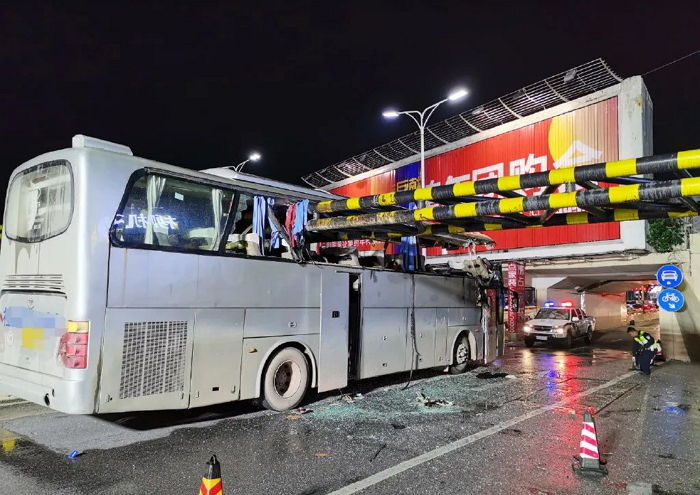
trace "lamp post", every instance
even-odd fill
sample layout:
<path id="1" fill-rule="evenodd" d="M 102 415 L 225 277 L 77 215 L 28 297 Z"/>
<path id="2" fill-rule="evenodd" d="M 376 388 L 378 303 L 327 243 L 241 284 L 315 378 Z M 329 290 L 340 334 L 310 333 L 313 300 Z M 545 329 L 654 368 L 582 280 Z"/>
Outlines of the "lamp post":
<path id="1" fill-rule="evenodd" d="M 248 157 L 247 159 L 237 165 L 230 167 L 236 172 L 241 172 L 244 166 L 249 162 L 256 162 L 260 160 L 261 159 L 261 155 L 260 154 L 256 152 L 252 152 Z"/>
<path id="2" fill-rule="evenodd" d="M 424 134 L 427 123 L 435 110 L 442 104 L 448 101 L 456 101 L 464 98 L 467 94 L 467 90 L 463 89 L 459 89 L 452 92 L 445 98 L 427 107 L 423 111 L 412 110 L 406 111 L 388 110 L 384 111 L 382 115 L 386 118 L 396 118 L 402 115 L 408 115 L 417 125 L 420 132 L 420 177 L 421 187 L 425 187 L 425 141 Z"/>

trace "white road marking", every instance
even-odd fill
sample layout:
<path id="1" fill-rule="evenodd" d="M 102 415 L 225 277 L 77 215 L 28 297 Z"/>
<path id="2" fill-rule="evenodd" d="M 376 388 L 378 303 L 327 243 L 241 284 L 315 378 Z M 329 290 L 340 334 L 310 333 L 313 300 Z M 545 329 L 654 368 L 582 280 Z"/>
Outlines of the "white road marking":
<path id="1" fill-rule="evenodd" d="M 348 495 L 356 493 L 412 468 L 462 448 L 470 444 L 544 413 L 558 408 L 577 399 L 587 396 L 610 387 L 636 374 L 636 371 L 631 371 L 607 382 L 582 392 L 576 394 L 548 406 L 544 406 L 512 419 L 502 422 L 491 427 L 435 449 L 403 462 L 332 492 L 327 495 Z"/>

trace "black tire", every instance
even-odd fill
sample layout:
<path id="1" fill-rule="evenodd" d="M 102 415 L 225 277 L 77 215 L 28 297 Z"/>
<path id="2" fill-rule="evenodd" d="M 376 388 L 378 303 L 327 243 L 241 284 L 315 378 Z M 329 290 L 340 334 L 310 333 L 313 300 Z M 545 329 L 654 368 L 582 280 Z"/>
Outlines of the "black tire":
<path id="1" fill-rule="evenodd" d="M 530 338 L 524 338 L 524 342 L 526 347 L 530 348 L 534 346 L 535 340 L 536 339 Z"/>
<path id="2" fill-rule="evenodd" d="M 263 397 L 262 404 L 265 408 L 277 411 L 283 411 L 295 408 L 301 403 L 308 389 L 310 375 L 308 362 L 304 354 L 299 350 L 293 347 L 286 347 L 276 353 L 269 362 L 263 377 Z"/>
<path id="3" fill-rule="evenodd" d="M 563 346 L 568 349 L 572 348 L 573 346 L 573 339 L 574 341 L 570 328 L 568 331 L 567 329 L 567 334 L 563 342 Z"/>
<path id="4" fill-rule="evenodd" d="M 585 343 L 588 345 L 592 344 L 593 336 L 593 332 L 591 327 L 589 326 L 584 337 Z"/>
<path id="5" fill-rule="evenodd" d="M 449 374 L 460 374 L 465 372 L 468 367 L 471 354 L 470 351 L 468 335 L 464 333 L 457 338 L 454 346 L 452 359 L 452 363 L 449 367 Z"/>

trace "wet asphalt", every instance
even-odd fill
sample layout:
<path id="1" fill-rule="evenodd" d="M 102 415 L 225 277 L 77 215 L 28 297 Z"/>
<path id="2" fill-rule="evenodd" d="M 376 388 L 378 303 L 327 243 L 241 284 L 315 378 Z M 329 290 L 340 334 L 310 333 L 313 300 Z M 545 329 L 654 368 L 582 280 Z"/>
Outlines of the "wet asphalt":
<path id="1" fill-rule="evenodd" d="M 105 416 L 68 416 L 26 403 L 0 403 L 0 494 L 140 494 L 145 493 L 196 494 L 206 461 L 213 452 L 221 460 L 225 494 L 383 494 L 387 493 L 442 494 L 464 493 L 545 494 L 649 493 L 700 494 L 700 366 L 672 361 L 654 369 L 651 378 L 630 371 L 629 341 L 623 332 L 601 332 L 590 347 L 578 341 L 573 349 L 538 347 L 528 349 L 519 344 L 508 345 L 503 359 L 455 377 L 438 371 L 422 372 L 406 387 L 407 374 L 357 383 L 340 393 L 310 396 L 304 406 L 311 411 L 304 414 L 267 412 L 250 403 L 229 404 L 183 412 L 136 413 Z M 572 456 L 577 455 L 584 410 L 594 407 L 599 443 L 608 472 L 606 476 L 576 474 L 572 469 Z M 416 398 L 418 394 L 444 402 L 428 407 Z M 83 454 L 71 460 L 66 455 L 77 448 Z"/>

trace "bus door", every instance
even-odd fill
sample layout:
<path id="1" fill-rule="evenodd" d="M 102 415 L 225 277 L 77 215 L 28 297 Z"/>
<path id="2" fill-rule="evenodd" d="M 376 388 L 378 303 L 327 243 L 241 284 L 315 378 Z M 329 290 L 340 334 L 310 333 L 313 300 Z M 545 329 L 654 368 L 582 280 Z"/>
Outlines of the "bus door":
<path id="1" fill-rule="evenodd" d="M 348 351 L 349 329 L 349 300 L 350 274 L 332 269 L 324 269 L 321 278 L 321 317 L 318 376 L 318 392 L 341 389 L 347 385 L 348 375 Z"/>

